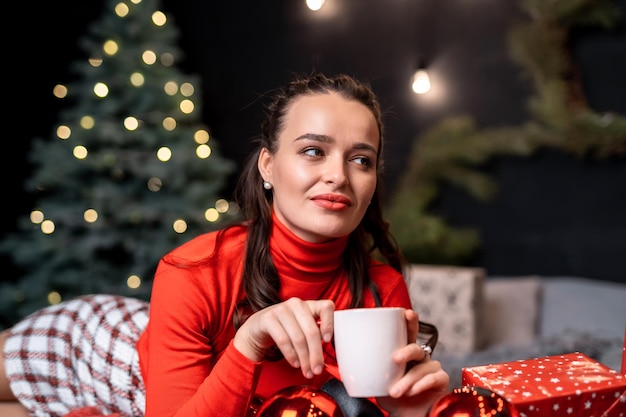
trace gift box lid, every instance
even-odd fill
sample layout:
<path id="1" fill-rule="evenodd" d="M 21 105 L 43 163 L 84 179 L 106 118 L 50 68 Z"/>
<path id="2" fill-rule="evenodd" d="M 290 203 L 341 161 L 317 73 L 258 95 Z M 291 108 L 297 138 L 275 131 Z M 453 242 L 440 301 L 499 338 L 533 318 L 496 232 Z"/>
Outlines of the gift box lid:
<path id="1" fill-rule="evenodd" d="M 464 385 L 473 385 L 485 387 L 499 394 L 515 405 L 522 412 L 541 412 L 532 415 L 553 415 L 582 416 L 582 410 L 592 410 L 599 411 L 588 415 L 601 416 L 626 415 L 626 378 L 616 371 L 579 352 L 479 366 L 462 369 L 462 381 Z M 619 411 L 622 414 L 605 414 L 610 410 Z"/>

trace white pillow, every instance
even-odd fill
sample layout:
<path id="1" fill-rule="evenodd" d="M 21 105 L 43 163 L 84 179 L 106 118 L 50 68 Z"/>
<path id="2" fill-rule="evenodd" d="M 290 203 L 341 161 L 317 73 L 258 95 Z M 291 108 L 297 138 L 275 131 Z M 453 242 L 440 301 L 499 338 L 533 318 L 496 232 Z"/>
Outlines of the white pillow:
<path id="1" fill-rule="evenodd" d="M 473 351 L 480 345 L 481 335 L 480 313 L 482 312 L 484 269 L 479 268 L 410 264 L 405 271 L 405 277 L 414 310 L 418 313 L 420 320 L 434 324 L 438 328 L 439 340 L 434 353 L 464 354 Z"/>

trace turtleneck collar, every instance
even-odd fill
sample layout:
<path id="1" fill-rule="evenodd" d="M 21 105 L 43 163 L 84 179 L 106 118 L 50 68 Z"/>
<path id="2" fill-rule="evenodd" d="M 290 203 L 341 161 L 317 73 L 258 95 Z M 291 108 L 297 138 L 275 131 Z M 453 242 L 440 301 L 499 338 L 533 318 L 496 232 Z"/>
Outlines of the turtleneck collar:
<path id="1" fill-rule="evenodd" d="M 303 240 L 290 231 L 273 212 L 272 216 L 273 222 L 270 244 L 271 255 L 274 263 L 280 275 L 286 275 L 301 280 L 318 280 L 331 277 L 325 274 L 335 275 L 342 266 L 344 252 L 348 242 L 349 236 L 334 239 L 321 243 L 313 243 Z"/>

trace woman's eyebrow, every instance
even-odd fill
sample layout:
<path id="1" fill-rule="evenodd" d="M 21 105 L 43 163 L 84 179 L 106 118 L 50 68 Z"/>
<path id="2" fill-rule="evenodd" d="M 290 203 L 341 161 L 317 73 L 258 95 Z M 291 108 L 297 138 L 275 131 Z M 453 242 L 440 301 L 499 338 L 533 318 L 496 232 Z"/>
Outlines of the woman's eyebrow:
<path id="1" fill-rule="evenodd" d="M 318 134 L 311 133 L 305 133 L 295 138 L 295 141 L 307 139 L 314 140 L 322 142 L 331 143 L 335 141 L 330 137 L 331 136 Z"/>
<path id="2" fill-rule="evenodd" d="M 295 138 L 295 141 L 308 139 L 326 143 L 333 143 L 334 139 L 327 135 L 316 134 L 310 133 L 305 133 Z M 368 143 L 362 142 L 356 142 L 352 147 L 357 150 L 368 150 L 376 154 L 378 150 L 373 146 Z"/>
<path id="3" fill-rule="evenodd" d="M 362 142 L 358 142 L 354 144 L 353 148 L 359 150 L 368 150 L 376 154 L 378 152 L 376 148 L 368 143 Z"/>

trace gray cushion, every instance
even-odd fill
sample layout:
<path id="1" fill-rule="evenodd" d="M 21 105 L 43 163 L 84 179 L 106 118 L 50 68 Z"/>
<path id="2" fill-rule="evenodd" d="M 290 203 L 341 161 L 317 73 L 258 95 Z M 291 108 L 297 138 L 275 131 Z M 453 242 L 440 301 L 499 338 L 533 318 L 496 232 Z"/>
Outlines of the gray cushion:
<path id="1" fill-rule="evenodd" d="M 548 336 L 561 333 L 566 330 L 602 332 L 623 339 L 626 326 L 626 285 L 612 282 L 573 277 L 545 277 L 543 281 L 543 311 L 541 316 L 540 331 L 541 336 Z"/>

